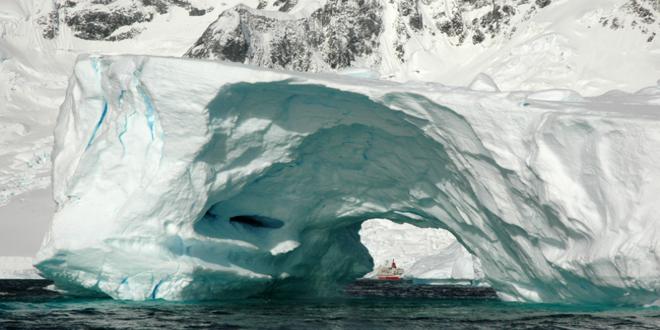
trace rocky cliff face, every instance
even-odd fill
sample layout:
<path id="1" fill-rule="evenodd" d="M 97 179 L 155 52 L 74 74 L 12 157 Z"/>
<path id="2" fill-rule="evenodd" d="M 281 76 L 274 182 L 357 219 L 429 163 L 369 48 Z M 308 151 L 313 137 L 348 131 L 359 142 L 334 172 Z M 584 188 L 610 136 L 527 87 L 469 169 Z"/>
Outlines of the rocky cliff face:
<path id="1" fill-rule="evenodd" d="M 656 0 L 629 0 L 619 8 L 619 12 L 628 15 L 614 14 L 600 17 L 599 21 L 604 27 L 608 27 L 614 30 L 622 29 L 628 26 L 639 31 L 643 34 L 648 35 L 647 42 L 652 42 L 657 34 L 660 23 L 658 16 L 660 12 L 660 3 Z"/>
<path id="2" fill-rule="evenodd" d="M 328 0 L 325 5 L 307 17 L 301 18 L 284 15 L 274 15 L 269 11 L 239 6 L 223 12 L 185 56 L 226 60 L 254 64 L 262 66 L 307 71 L 315 71 L 328 68 L 335 69 L 348 67 L 357 62 L 364 66 L 374 66 L 381 62 L 380 46 L 393 48 L 398 61 L 404 62 L 406 58 L 405 44 L 412 38 L 425 36 L 438 37 L 442 35 L 458 46 L 466 42 L 478 44 L 489 38 L 506 37 L 515 32 L 514 22 L 527 19 L 549 4 L 551 0 L 537 1 L 513 1 L 463 0 L 459 1 L 413 0 L 392 1 Z M 384 35 L 390 34 L 395 38 L 387 38 L 392 44 L 382 45 Z M 393 19 L 385 25 L 383 20 L 392 12 Z M 282 4 L 280 11 L 289 11 L 292 7 Z M 263 1 L 258 8 L 266 8 L 268 3 Z"/>
<path id="3" fill-rule="evenodd" d="M 138 24 L 152 21 L 156 15 L 166 14 L 173 7 L 178 7 L 186 9 L 191 17 L 203 15 L 212 8 L 198 6 L 188 0 L 58 0 L 53 3 L 53 9 L 49 14 L 39 18 L 39 22 L 42 27 L 43 36 L 48 39 L 53 39 L 58 33 L 63 23 L 73 30 L 76 37 L 87 40 L 101 40 L 114 41 L 132 38 L 143 30 Z"/>
<path id="4" fill-rule="evenodd" d="M 287 13 L 298 2 L 278 0 L 272 3 L 262 0 L 257 8 L 272 10 L 251 9 L 245 6 L 240 6 L 224 11 L 185 55 L 190 57 L 216 59 L 253 64 L 261 66 L 307 71 L 344 68 L 357 64 L 374 68 L 382 61 L 383 49 L 393 49 L 396 61 L 404 63 L 409 55 L 406 45 L 411 39 L 444 39 L 455 47 L 460 47 L 465 44 L 479 45 L 488 40 L 506 41 L 515 34 L 519 26 L 548 8 L 553 0 L 408 0 L 394 1 L 328 0 L 324 6 L 303 18 L 291 15 L 274 15 L 272 9 Z M 652 41 L 658 28 L 657 20 L 658 4 L 655 0 L 629 0 L 611 14 L 604 14 L 600 18 L 601 24 L 617 29 L 626 24 L 648 36 L 648 42 Z"/>
<path id="5" fill-rule="evenodd" d="M 191 57 L 217 59 L 254 64 L 267 67 L 283 68 L 301 71 L 316 71 L 324 69 L 336 69 L 348 67 L 360 59 L 375 63 L 379 62 L 379 37 L 383 30 L 383 24 L 381 16 L 382 8 L 380 2 L 375 0 L 355 1 L 329 0 L 322 8 L 315 11 L 308 17 L 298 18 L 287 15 L 275 15 L 270 12 L 257 10 L 241 5 L 223 12 L 186 54 Z"/>
<path id="6" fill-rule="evenodd" d="M 552 7 L 552 0 L 330 0 L 302 2 L 297 0 L 261 0 L 257 1 L 237 1 L 238 5 L 224 10 L 184 55 L 189 57 L 224 60 L 299 71 L 316 71 L 333 70 L 356 66 L 377 70 L 383 61 L 405 63 L 412 51 L 407 45 L 412 41 L 424 44 L 441 40 L 457 48 L 474 45 L 503 43 L 512 38 L 524 23 Z M 174 8 L 183 8 L 192 16 L 204 15 L 213 9 L 207 3 L 187 0 L 56 0 L 52 12 L 39 18 L 44 37 L 53 39 L 65 24 L 81 39 L 115 41 L 133 38 L 143 31 L 145 25 L 159 15 L 166 14 Z M 659 5 L 656 0 L 621 0 L 613 10 L 602 10 L 594 23 L 615 30 L 626 28 L 633 29 L 644 35 L 648 43 L 652 42 L 660 29 L 658 21 Z"/>

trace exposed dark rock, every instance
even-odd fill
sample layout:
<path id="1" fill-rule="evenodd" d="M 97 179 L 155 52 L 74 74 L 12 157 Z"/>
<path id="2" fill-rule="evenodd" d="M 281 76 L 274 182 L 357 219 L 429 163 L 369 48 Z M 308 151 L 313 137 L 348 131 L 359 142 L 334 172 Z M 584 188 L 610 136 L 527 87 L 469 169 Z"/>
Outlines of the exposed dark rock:
<path id="1" fill-rule="evenodd" d="M 48 15 L 40 17 L 37 21 L 38 24 L 41 28 L 42 32 L 42 36 L 46 39 L 52 39 L 56 37 L 58 33 L 60 21 L 59 20 L 59 6 L 56 6 Z"/>
<path id="2" fill-rule="evenodd" d="M 653 24 L 656 20 L 654 13 L 649 9 L 645 8 L 641 3 L 636 0 L 632 0 L 625 6 L 629 11 L 633 13 L 640 19 L 642 23 L 649 24 Z M 653 2 L 654 8 L 657 13 L 658 9 L 657 5 L 660 6 L 657 1 Z"/>
<path id="3" fill-rule="evenodd" d="M 325 45 L 324 60 L 334 69 L 348 67 L 357 57 L 370 54 L 378 47 L 379 42 L 378 38 L 382 29 L 381 12 L 381 7 L 378 1 L 370 0 L 330 0 L 324 7 L 313 13 L 309 22 L 309 27 L 320 26 Z"/>
<path id="4" fill-rule="evenodd" d="M 480 26 L 485 30 L 491 33 L 491 37 L 495 37 L 495 36 L 500 30 L 503 23 L 505 17 L 503 13 L 500 9 L 501 8 L 499 5 L 495 5 L 492 11 L 489 12 L 485 15 L 481 17 L 480 22 Z"/>
<path id="5" fill-rule="evenodd" d="M 110 36 L 105 39 L 107 41 L 118 41 L 132 38 L 139 34 L 144 30 L 141 29 L 133 28 L 129 30 L 121 33 L 117 33 Z"/>
<path id="6" fill-rule="evenodd" d="M 502 10 L 506 16 L 512 16 L 516 14 L 516 12 L 515 8 L 509 5 L 504 5 L 503 7 L 502 5 Z"/>
<path id="7" fill-rule="evenodd" d="M 276 0 L 274 4 L 274 6 L 275 6 L 279 7 L 279 11 L 284 12 L 289 12 L 298 2 L 298 0 Z"/>
<path id="8" fill-rule="evenodd" d="M 599 20 L 599 23 L 604 27 L 606 27 L 608 25 L 609 21 L 609 19 L 605 17 L 601 17 Z"/>
<path id="9" fill-rule="evenodd" d="M 639 30 L 643 34 L 655 34 L 658 28 L 656 24 L 660 10 L 660 3 L 656 0 L 630 0 L 620 7 L 618 13 L 608 16 L 601 17 L 598 22 L 604 27 L 608 27 L 614 30 L 622 29 L 628 26 L 633 29 Z M 632 15 L 635 19 L 630 20 L 620 14 L 627 14 Z M 646 39 L 647 41 L 651 41 L 655 38 L 652 36 Z"/>
<path id="10" fill-rule="evenodd" d="M 154 7 L 159 14 L 164 14 L 168 12 L 169 8 L 169 3 L 163 0 L 141 0 L 143 5 L 149 7 Z"/>
<path id="11" fill-rule="evenodd" d="M 441 12 L 434 15 L 435 23 L 436 28 L 442 33 L 452 38 L 460 45 L 471 35 L 473 43 L 482 43 L 487 37 L 494 38 L 501 36 L 507 38 L 511 37 L 515 31 L 513 17 L 519 13 L 526 13 L 517 21 L 530 19 L 536 12 L 536 6 L 530 4 L 529 0 L 509 1 L 497 3 L 491 0 L 461 0 L 459 4 L 452 8 L 451 12 Z M 471 13 L 477 11 L 483 13 L 479 16 L 473 18 L 469 21 L 464 20 L 464 16 L 472 16 Z M 491 9 L 484 12 L 485 7 L 489 7 Z"/>
<path id="12" fill-rule="evenodd" d="M 424 28 L 424 24 L 421 13 L 419 0 L 402 0 L 397 2 L 396 6 L 398 11 L 398 16 L 395 22 L 395 30 L 398 37 L 393 45 L 397 56 L 400 62 L 404 62 L 405 56 L 405 44 L 414 34 L 423 30 Z"/>
<path id="13" fill-rule="evenodd" d="M 245 40 L 237 36 L 237 37 L 229 39 L 224 47 L 220 51 L 224 58 L 224 59 L 235 62 L 244 62 L 247 57 L 247 53 L 249 49 L 248 45 Z"/>
<path id="14" fill-rule="evenodd" d="M 137 22 L 143 22 L 153 20 L 153 15 L 140 12 L 120 11 L 107 12 L 95 11 L 87 11 L 79 15 L 66 17 L 65 20 L 66 24 L 71 27 L 76 31 L 75 36 L 82 39 L 93 40 L 97 40 L 104 39 L 112 34 L 117 28 L 128 25 L 131 25 Z"/>
<path id="15" fill-rule="evenodd" d="M 383 28 L 383 6 L 389 6 L 397 12 L 393 27 L 395 35 L 389 47 L 400 61 L 405 62 L 408 42 L 415 36 L 426 34 L 435 36 L 443 33 L 453 45 L 461 45 L 469 40 L 474 44 L 481 44 L 489 38 L 511 38 L 517 29 L 515 25 L 530 19 L 550 4 L 552 0 L 459 0 L 447 2 L 445 6 L 438 6 L 435 0 L 329 0 L 321 7 L 306 17 L 274 13 L 263 9 L 277 10 L 287 13 L 300 4 L 299 0 L 258 0 L 257 10 L 241 5 L 225 10 L 188 51 L 184 56 L 219 59 L 270 67 L 304 71 L 339 69 L 351 66 L 360 61 L 360 65 L 377 66 L 381 59 L 379 50 Z M 150 21 L 158 15 L 167 13 L 175 7 L 183 8 L 192 16 L 206 15 L 212 8 L 201 8 L 191 0 L 55 0 L 56 9 L 37 19 L 44 38 L 55 39 L 62 23 L 68 25 L 77 37 L 84 39 L 114 41 L 133 38 L 142 31 L 141 23 Z M 656 33 L 660 3 L 656 0 L 627 0 L 618 12 L 600 19 L 600 24 L 611 29 L 633 28 L 648 36 L 647 41 L 653 41 Z"/>
<path id="16" fill-rule="evenodd" d="M 465 32 L 464 28 L 465 26 L 460 12 L 456 12 L 452 19 L 439 24 L 438 29 L 445 34 L 451 37 L 458 36 L 462 36 Z"/>
<path id="17" fill-rule="evenodd" d="M 535 0 L 536 5 L 541 8 L 543 8 L 551 4 L 551 0 Z"/>
<path id="18" fill-rule="evenodd" d="M 268 67 L 283 68 L 304 71 L 320 69 L 326 67 L 337 69 L 350 66 L 357 58 L 371 54 L 377 49 L 382 26 L 381 17 L 381 8 L 378 0 L 331 0 L 306 18 L 281 20 L 245 6 L 238 6 L 223 12 L 215 23 L 211 25 L 185 55 L 198 58 L 214 58 L 238 62 L 250 63 Z M 269 34 L 269 43 L 265 45 L 262 37 Z"/>
<path id="19" fill-rule="evenodd" d="M 52 39 L 58 34 L 61 20 L 74 31 L 74 35 L 82 39 L 95 40 L 119 40 L 132 37 L 138 34 L 138 30 L 132 29 L 133 32 L 125 32 L 117 35 L 113 35 L 118 28 L 132 25 L 136 23 L 151 21 L 155 15 L 164 14 L 168 12 L 173 5 L 186 9 L 191 16 L 200 16 L 209 12 L 213 8 L 200 8 L 194 5 L 188 0 L 132 0 L 121 2 L 114 0 L 55 0 L 56 9 L 47 15 L 40 17 L 37 21 L 42 28 L 44 37 Z"/>
<path id="20" fill-rule="evenodd" d="M 303 41 L 290 37 L 285 34 L 283 38 L 273 42 L 272 44 L 271 61 L 276 67 L 287 68 L 293 68 L 299 71 L 308 71 L 310 67 L 310 60 L 312 53 L 305 48 L 305 44 Z M 296 34 L 291 34 L 295 38 Z"/>
<path id="21" fill-rule="evenodd" d="M 485 36 L 480 30 L 476 30 L 474 34 L 473 33 L 472 41 L 474 45 L 478 44 L 484 41 L 485 40 Z"/>
<path id="22" fill-rule="evenodd" d="M 202 16 L 209 12 L 213 10 L 213 8 L 202 9 L 193 7 L 191 7 L 188 11 L 190 16 Z"/>
<path id="23" fill-rule="evenodd" d="M 243 6 L 227 10 L 191 48 L 185 56 L 234 60 L 263 66 L 299 70 L 319 70 L 325 68 L 339 69 L 352 65 L 358 58 L 367 57 L 377 50 L 382 29 L 382 5 L 393 6 L 398 11 L 394 26 L 396 37 L 391 46 L 401 63 L 406 59 L 406 44 L 416 34 L 425 30 L 432 35 L 439 32 L 451 38 L 454 43 L 460 45 L 470 38 L 474 44 L 482 43 L 488 38 L 510 38 L 516 30 L 514 22 L 528 20 L 551 1 L 523 0 L 500 1 L 486 0 L 461 0 L 446 6 L 435 6 L 437 12 L 429 11 L 432 2 L 427 0 L 403 0 L 395 1 L 373 0 L 329 0 L 325 5 L 306 18 L 281 18 Z M 271 2 L 264 0 L 259 3 L 258 8 L 265 9 L 271 4 L 280 10 L 287 11 L 298 2 L 293 0 L 275 0 Z M 262 39 L 265 34 L 269 35 L 267 45 Z M 380 58 L 372 58 L 370 63 L 377 63 Z M 520 18 L 512 20 L 518 14 L 523 14 Z M 224 48 L 232 49 L 228 55 Z M 463 17 L 471 17 L 468 22 Z"/>
<path id="24" fill-rule="evenodd" d="M 399 11 L 401 16 L 407 18 L 410 26 L 414 30 L 420 31 L 419 30 L 423 29 L 423 21 L 419 7 L 419 0 L 399 0 Z"/>
<path id="25" fill-rule="evenodd" d="M 405 52 L 404 48 L 402 44 L 399 44 L 395 46 L 396 55 L 399 60 L 399 61 L 403 62 L 405 59 Z"/>

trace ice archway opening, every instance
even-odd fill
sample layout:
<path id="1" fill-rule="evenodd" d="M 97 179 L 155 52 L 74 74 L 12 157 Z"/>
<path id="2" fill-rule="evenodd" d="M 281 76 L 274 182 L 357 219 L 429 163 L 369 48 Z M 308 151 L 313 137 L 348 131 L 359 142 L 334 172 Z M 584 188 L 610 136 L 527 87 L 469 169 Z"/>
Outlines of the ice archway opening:
<path id="1" fill-rule="evenodd" d="M 418 283 L 483 285 L 483 273 L 479 259 L 472 255 L 449 231 L 439 228 L 422 228 L 406 223 L 398 223 L 385 219 L 371 219 L 362 223 L 359 233 L 361 242 L 367 249 L 373 260 L 374 269 L 363 277 L 368 278 L 376 278 L 382 266 L 390 266 L 393 260 L 398 268 L 403 269 L 405 278 L 413 280 Z"/>
<path id="2" fill-rule="evenodd" d="M 211 253 L 208 246 L 187 251 L 188 255 L 211 263 L 232 265 L 270 276 L 275 281 L 264 281 L 264 287 L 249 285 L 254 290 L 298 291 L 323 295 L 338 291 L 337 287 L 371 271 L 373 263 L 357 234 L 362 222 L 375 218 L 384 218 L 421 227 L 444 228 L 453 233 L 472 253 L 485 256 L 486 273 L 507 273 L 488 278 L 498 287 L 510 287 L 510 283 L 497 279 L 514 277 L 535 281 L 533 256 L 514 239 L 522 230 L 503 221 L 483 204 L 489 193 L 472 170 L 476 166 L 493 181 L 507 187 L 515 186 L 511 174 L 500 168 L 491 160 L 464 119 L 449 109 L 416 95 L 388 95 L 381 104 L 361 95 L 319 86 L 278 82 L 259 84 L 236 84 L 223 89 L 208 106 L 213 136 L 193 164 L 205 167 L 208 182 L 218 182 L 218 175 L 227 175 L 227 171 L 250 172 L 237 176 L 241 181 L 210 187 L 205 207 L 194 223 L 194 231 L 198 235 L 215 239 L 240 241 L 248 244 L 239 251 Z M 429 123 L 394 109 L 421 104 L 445 129 L 438 133 L 428 129 Z M 228 289 L 225 282 L 208 279 L 203 290 L 221 295 Z M 278 161 L 262 166 L 267 158 L 278 158 Z M 199 296 L 198 292 L 183 293 L 192 297 Z"/>

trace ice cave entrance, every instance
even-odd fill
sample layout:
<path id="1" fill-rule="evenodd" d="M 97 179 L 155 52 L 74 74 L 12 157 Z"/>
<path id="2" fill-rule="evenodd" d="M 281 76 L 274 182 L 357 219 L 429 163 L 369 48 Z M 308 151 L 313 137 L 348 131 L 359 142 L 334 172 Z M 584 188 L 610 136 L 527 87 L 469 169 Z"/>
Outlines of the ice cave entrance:
<path id="1" fill-rule="evenodd" d="M 473 285 L 482 283 L 484 278 L 482 269 L 478 258 L 470 253 L 456 238 L 451 232 L 440 228 L 422 228 L 406 223 L 401 224 L 385 219 L 369 219 L 361 224 L 359 233 L 361 242 L 367 249 L 373 260 L 374 269 L 363 277 L 368 278 L 375 278 L 379 267 L 390 264 L 392 260 L 396 260 L 397 267 L 404 270 L 403 276 L 414 281 L 424 283 L 455 284 Z"/>

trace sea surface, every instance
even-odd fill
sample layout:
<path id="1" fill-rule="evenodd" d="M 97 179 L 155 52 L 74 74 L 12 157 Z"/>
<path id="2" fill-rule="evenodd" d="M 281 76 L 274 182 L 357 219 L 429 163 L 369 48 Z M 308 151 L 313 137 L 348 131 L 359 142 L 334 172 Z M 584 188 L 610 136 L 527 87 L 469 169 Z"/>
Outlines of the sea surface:
<path id="1" fill-rule="evenodd" d="M 0 294 L 0 328 L 21 328 L 38 329 L 42 328 L 89 329 L 197 329 L 202 328 L 225 329 L 573 329 L 660 329 L 660 308 L 616 308 L 600 306 L 585 306 L 535 305 L 500 302 L 496 300 L 464 299 L 374 298 L 296 299 L 251 299 L 236 301 L 199 302 L 177 303 L 160 301 L 142 302 L 126 302 L 107 299 L 81 299 L 28 290 L 19 294 Z"/>

